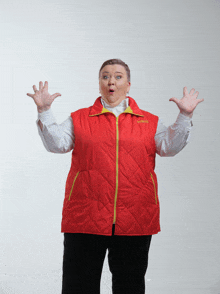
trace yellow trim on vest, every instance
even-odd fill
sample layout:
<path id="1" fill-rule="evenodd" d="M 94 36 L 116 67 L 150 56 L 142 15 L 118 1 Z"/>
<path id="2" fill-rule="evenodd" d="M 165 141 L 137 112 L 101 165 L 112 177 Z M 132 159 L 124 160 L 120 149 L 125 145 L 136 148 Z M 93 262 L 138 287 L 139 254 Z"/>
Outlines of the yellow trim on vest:
<path id="1" fill-rule="evenodd" d="M 144 115 L 137 114 L 133 112 L 130 106 L 128 106 L 123 113 L 130 113 L 135 115 L 144 117 Z M 97 114 L 91 115 L 88 116 L 94 116 L 109 112 L 112 113 L 114 113 L 110 111 L 104 107 L 102 108 L 102 112 Z"/>
<path id="2" fill-rule="evenodd" d="M 152 174 L 153 173 L 150 173 L 151 177 L 154 187 L 155 197 L 155 201 L 157 205 L 157 197 L 155 184 Z"/>
<path id="3" fill-rule="evenodd" d="M 134 113 L 130 106 L 129 106 L 125 109 L 124 113 L 131 113 L 135 115 L 144 117 L 144 115 L 142 115 Z"/>
<path id="4" fill-rule="evenodd" d="M 90 116 L 94 116 L 102 114 L 103 113 L 97 113 L 99 114 L 89 115 Z"/>
<path id="5" fill-rule="evenodd" d="M 102 113 L 110 112 L 112 111 L 110 111 L 104 107 L 103 106 Z"/>
<path id="6" fill-rule="evenodd" d="M 70 199 L 74 185 L 77 177 L 80 172 L 81 171 L 78 171 L 74 179 L 71 190 L 69 195 L 69 199 L 67 200 L 71 200 Z"/>
<path id="7" fill-rule="evenodd" d="M 136 122 L 138 123 L 148 123 L 148 120 L 140 120 L 138 121 Z"/>
<path id="8" fill-rule="evenodd" d="M 102 108 L 102 112 L 97 114 L 91 115 L 88 116 L 94 116 L 102 114 L 108 112 L 113 113 L 104 107 Z"/>

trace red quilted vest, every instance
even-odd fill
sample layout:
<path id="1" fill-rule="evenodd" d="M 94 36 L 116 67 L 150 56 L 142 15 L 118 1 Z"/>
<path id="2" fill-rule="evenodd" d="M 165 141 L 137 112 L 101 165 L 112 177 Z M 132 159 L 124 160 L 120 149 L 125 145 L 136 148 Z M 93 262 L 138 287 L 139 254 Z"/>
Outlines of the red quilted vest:
<path id="1" fill-rule="evenodd" d="M 117 117 L 103 106 L 101 102 L 101 97 L 98 97 L 93 106 L 83 108 L 71 113 L 74 128 L 75 140 L 75 145 L 72 155 L 72 164 L 67 178 L 62 216 L 61 232 L 74 233 L 84 233 L 111 236 L 113 223 L 115 223 L 115 235 L 124 235 L 135 236 L 156 234 L 160 231 L 158 189 L 157 178 L 154 171 L 156 150 L 154 137 L 157 129 L 158 117 L 146 111 L 140 109 L 134 99 L 129 97 L 129 107 Z"/>

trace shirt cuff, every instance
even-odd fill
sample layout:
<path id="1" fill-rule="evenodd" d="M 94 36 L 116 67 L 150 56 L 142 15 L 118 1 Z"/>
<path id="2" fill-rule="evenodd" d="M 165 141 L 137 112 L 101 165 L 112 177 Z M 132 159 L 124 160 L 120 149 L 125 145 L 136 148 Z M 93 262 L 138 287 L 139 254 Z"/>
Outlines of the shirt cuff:
<path id="1" fill-rule="evenodd" d="M 49 109 L 40 113 L 38 111 L 38 118 L 36 122 L 38 123 L 39 119 L 41 121 L 43 125 L 47 125 L 51 124 L 56 123 L 56 121 L 53 115 L 51 108 L 49 108 Z"/>
<path id="2" fill-rule="evenodd" d="M 192 127 L 193 125 L 192 120 L 193 119 L 181 113 L 179 113 L 177 118 L 176 121 L 177 124 L 182 124 L 186 126 L 187 127 Z"/>

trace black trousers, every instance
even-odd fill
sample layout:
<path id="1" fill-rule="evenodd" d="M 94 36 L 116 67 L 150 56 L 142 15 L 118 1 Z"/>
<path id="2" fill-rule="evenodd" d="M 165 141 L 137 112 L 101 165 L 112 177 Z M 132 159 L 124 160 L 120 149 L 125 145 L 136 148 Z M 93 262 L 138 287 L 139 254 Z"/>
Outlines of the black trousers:
<path id="1" fill-rule="evenodd" d="M 63 275 L 62 280 L 62 294 L 100 294 L 100 287 L 101 275 L 106 252 L 108 248 L 108 262 L 110 271 L 112 274 L 112 294 L 145 294 L 145 279 L 144 279 L 148 264 L 148 254 L 151 241 L 152 235 L 138 236 L 118 236 L 114 235 L 115 226 L 113 223 L 112 236 L 77 233 L 64 233 Z"/>

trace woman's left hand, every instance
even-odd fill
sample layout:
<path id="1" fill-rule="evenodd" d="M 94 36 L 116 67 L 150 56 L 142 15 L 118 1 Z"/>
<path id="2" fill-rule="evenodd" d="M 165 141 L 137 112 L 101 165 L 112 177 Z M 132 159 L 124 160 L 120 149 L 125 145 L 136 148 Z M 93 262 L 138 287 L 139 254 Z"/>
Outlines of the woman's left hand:
<path id="1" fill-rule="evenodd" d="M 174 97 L 170 98 L 169 101 L 171 101 L 175 102 L 180 110 L 181 113 L 189 117 L 192 117 L 193 113 L 194 110 L 199 103 L 204 101 L 204 99 L 196 99 L 198 96 L 199 92 L 197 90 L 195 94 L 193 94 L 195 90 L 194 87 L 188 94 L 187 87 L 184 87 L 183 92 L 183 96 L 180 100 Z"/>

